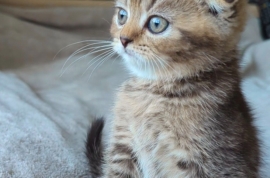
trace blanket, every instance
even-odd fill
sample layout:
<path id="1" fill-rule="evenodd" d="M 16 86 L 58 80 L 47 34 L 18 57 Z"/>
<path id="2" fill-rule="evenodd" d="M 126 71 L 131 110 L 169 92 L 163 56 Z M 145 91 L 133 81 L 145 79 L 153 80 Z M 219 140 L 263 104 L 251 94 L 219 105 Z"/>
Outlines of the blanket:
<path id="1" fill-rule="evenodd" d="M 104 25 L 90 26 L 84 25 L 92 21 L 73 21 L 80 24 L 73 24 L 66 19 L 69 25 L 61 24 L 61 20 L 54 19 L 45 21 L 32 14 L 47 14 L 51 12 L 62 14 L 62 20 L 66 18 L 65 14 L 76 14 L 80 9 L 43 9 L 39 10 L 19 9 L 1 7 L 0 22 L 0 66 L 1 70 L 0 77 L 0 177 L 7 178 L 63 178 L 90 177 L 88 165 L 84 153 L 84 147 L 87 130 L 95 116 L 104 116 L 108 118 L 110 114 L 110 109 L 113 104 L 116 90 L 121 83 L 128 78 L 128 74 L 125 70 L 120 60 L 115 57 L 108 58 L 101 66 L 93 65 L 86 70 L 96 56 L 89 56 L 74 63 L 71 63 L 81 56 L 76 56 L 66 64 L 66 59 L 75 50 L 82 46 L 74 43 L 73 48 L 67 47 L 53 59 L 58 50 L 67 45 L 87 39 L 105 39 L 109 38 L 107 21 Z M 270 41 L 263 41 L 260 36 L 259 21 L 255 17 L 250 17 L 239 46 L 242 52 L 241 65 L 241 71 L 243 78 L 242 88 L 256 118 L 254 123 L 259 130 L 259 137 L 262 143 L 263 161 L 261 169 L 264 178 L 270 178 L 270 96 Z M 112 12 L 105 9 L 106 18 L 110 18 Z M 61 75 L 63 65 L 67 70 Z M 86 12 L 92 17 L 91 10 Z"/>
<path id="2" fill-rule="evenodd" d="M 124 70 L 119 69 L 119 61 L 109 60 L 102 65 L 102 69 L 97 69 L 89 80 L 89 73 L 87 73 L 82 77 L 81 69 L 87 65 L 88 61 L 83 61 L 69 70 L 61 78 L 58 73 L 66 60 L 61 60 L 49 65 L 43 64 L 41 68 L 35 67 L 13 72 L 0 73 L 0 133 L 1 137 L 0 146 L 0 177 L 6 178 L 10 177 L 27 178 L 36 177 L 40 178 L 71 177 L 90 177 L 88 173 L 88 164 L 84 154 L 85 150 L 84 145 L 87 131 L 93 118 L 97 116 L 103 116 L 109 113 L 115 90 L 126 77 Z M 94 69 L 90 67 L 89 71 L 90 72 Z"/>

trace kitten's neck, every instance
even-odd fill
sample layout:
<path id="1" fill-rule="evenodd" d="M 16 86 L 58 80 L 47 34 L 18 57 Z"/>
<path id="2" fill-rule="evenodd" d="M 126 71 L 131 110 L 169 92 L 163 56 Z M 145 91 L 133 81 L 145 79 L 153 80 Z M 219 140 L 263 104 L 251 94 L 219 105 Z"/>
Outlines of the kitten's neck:
<path id="1" fill-rule="evenodd" d="M 171 98 L 174 97 L 179 97 L 179 98 L 197 95 L 202 92 L 208 92 L 214 95 L 218 95 L 222 96 L 227 94 L 239 87 L 238 60 L 235 58 L 231 60 L 217 66 L 211 70 L 206 71 L 202 71 L 192 76 L 187 77 L 183 78 L 177 78 L 162 80 L 147 80 L 139 78 L 132 78 L 126 85 L 125 90 L 135 91 L 136 90 L 142 90 L 167 97 Z"/>

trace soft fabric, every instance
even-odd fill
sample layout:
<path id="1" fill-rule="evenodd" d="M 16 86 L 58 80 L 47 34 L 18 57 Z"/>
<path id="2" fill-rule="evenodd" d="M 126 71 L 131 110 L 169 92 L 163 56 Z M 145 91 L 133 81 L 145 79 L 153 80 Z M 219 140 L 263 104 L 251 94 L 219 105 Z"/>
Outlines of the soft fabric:
<path id="1" fill-rule="evenodd" d="M 270 57 L 269 53 L 270 49 L 270 40 L 252 45 L 248 48 L 244 54 L 242 63 L 243 65 L 243 75 L 244 79 L 242 85 L 243 91 L 252 109 L 252 111 L 255 117 L 255 124 L 259 131 L 259 137 L 261 142 L 262 154 L 263 161 L 262 164 L 263 177 L 270 178 L 270 116 Z"/>
<path id="2" fill-rule="evenodd" d="M 92 119 L 97 116 L 105 116 L 109 113 L 116 89 L 127 76 L 118 61 L 110 60 L 106 62 L 89 77 L 95 66 L 91 68 L 82 77 L 82 71 L 87 65 L 88 61 L 82 61 L 78 63 L 60 77 L 59 74 L 65 60 L 61 60 L 52 64 L 32 67 L 13 72 L 0 73 L 0 170 L 0 177 L 7 178 L 11 177 L 20 178 L 54 178 L 59 177 L 64 178 L 89 177 L 88 164 L 84 153 L 85 149 L 84 145 L 86 138 L 86 134 Z"/>
<path id="3" fill-rule="evenodd" d="M 66 48 L 54 59 L 56 52 L 68 44 L 88 39 L 105 39 L 109 37 L 108 30 L 108 25 L 93 27 L 85 25 L 79 26 L 76 21 L 68 21 L 67 17 L 71 17 L 73 13 L 78 15 L 78 10 L 44 9 L 40 11 L 13 9 L 2 7 L 1 10 L 7 14 L 0 14 L 0 66 L 1 70 L 0 77 L 0 177 L 7 178 L 66 178 L 89 177 L 87 161 L 84 155 L 84 145 L 87 131 L 93 118 L 97 116 L 109 116 L 117 88 L 128 76 L 120 60 L 115 57 L 106 60 L 100 67 L 96 67 L 98 63 L 94 64 L 84 73 L 88 66 L 95 61 L 94 56 L 90 56 L 73 64 L 60 76 L 64 64 L 68 56 L 82 45 L 76 45 L 72 48 Z M 270 178 L 270 120 L 270 54 L 270 41 L 261 41 L 258 18 L 250 18 L 240 44 L 240 48 L 242 52 L 241 71 L 243 75 L 243 90 L 256 118 L 255 124 L 260 131 L 260 138 L 262 142 L 264 163 L 262 167 L 265 173 L 264 178 Z M 61 14 L 67 14 L 62 16 L 63 24 L 59 25 L 61 19 L 48 20 L 51 18 L 43 18 L 51 11 Z M 67 63 L 66 67 L 81 56 L 76 56 Z M 94 16 L 89 8 L 88 16 Z M 96 18 L 89 18 L 94 22 Z M 88 20 L 81 20 L 84 24 Z M 53 29 L 45 24 L 53 26 Z M 39 15 L 33 17 L 37 12 Z M 17 17 L 24 19 L 20 21 Z M 33 22 L 40 22 L 39 25 Z M 72 29 L 69 28 L 73 24 Z"/>

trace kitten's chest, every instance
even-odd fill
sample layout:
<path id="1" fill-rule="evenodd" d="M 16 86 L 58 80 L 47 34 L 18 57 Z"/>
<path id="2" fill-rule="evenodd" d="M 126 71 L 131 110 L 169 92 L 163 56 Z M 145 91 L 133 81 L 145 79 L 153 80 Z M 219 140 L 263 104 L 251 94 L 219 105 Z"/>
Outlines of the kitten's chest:
<path id="1" fill-rule="evenodd" d="M 204 129 L 207 128 L 211 125 L 209 119 L 203 119 L 210 117 L 205 110 L 192 103 L 196 103 L 196 98 L 182 98 L 178 97 L 172 98 L 145 91 L 120 92 L 115 108 L 116 117 L 121 120 L 123 119 L 130 132 L 132 140 L 132 148 L 138 158 L 138 162 L 146 178 L 157 178 L 156 172 L 158 167 L 163 167 L 165 171 L 170 169 L 173 166 L 177 165 L 178 161 L 181 160 L 188 162 L 196 159 L 201 160 L 203 159 L 202 150 L 210 150 L 211 146 L 210 137 L 207 130 Z M 164 161 L 169 163 L 164 165 Z M 170 161 L 166 161 L 171 157 Z M 151 172 L 151 176 L 147 174 Z"/>
<path id="2" fill-rule="evenodd" d="M 122 95 L 121 101 L 117 106 L 117 116 L 126 120 L 131 134 L 132 142 L 132 147 L 138 159 L 138 162 L 145 178 L 158 178 L 157 167 L 168 167 L 164 170 L 170 170 L 171 164 L 176 165 L 179 160 L 187 160 L 198 158 L 198 152 L 191 141 L 198 140 L 202 140 L 196 130 L 194 125 L 199 125 L 196 120 L 188 119 L 191 118 L 200 117 L 195 111 L 191 112 L 189 107 L 185 107 L 181 102 L 181 99 L 170 99 L 150 93 L 142 92 L 138 92 L 135 94 L 133 93 L 128 95 L 126 94 Z M 168 161 L 168 165 L 163 161 L 169 160 L 171 156 L 173 160 Z"/>
<path id="3" fill-rule="evenodd" d="M 134 141 L 134 143 L 137 147 L 137 150 L 149 150 L 153 149 L 158 144 L 163 142 L 163 143 L 168 145 L 168 143 L 177 144 L 181 141 L 181 145 L 184 147 L 189 144 L 189 140 L 192 140 L 194 135 L 199 135 L 196 133 L 200 128 L 200 118 L 203 114 L 192 107 L 186 105 L 186 99 L 178 98 L 167 98 L 163 96 L 154 94 L 150 92 L 140 91 L 135 92 L 127 93 L 121 93 L 118 101 L 116 107 L 116 113 L 118 117 L 126 120 Z"/>

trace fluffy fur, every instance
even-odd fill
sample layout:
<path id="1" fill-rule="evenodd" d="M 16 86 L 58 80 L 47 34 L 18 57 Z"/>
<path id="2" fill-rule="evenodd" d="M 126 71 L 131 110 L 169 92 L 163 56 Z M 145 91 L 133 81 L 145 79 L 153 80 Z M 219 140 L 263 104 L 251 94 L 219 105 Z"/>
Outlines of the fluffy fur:
<path id="1" fill-rule="evenodd" d="M 103 156 L 102 139 L 102 131 L 104 126 L 104 122 L 103 118 L 101 118 L 96 120 L 92 123 L 92 125 L 87 135 L 86 148 L 86 155 L 89 161 L 89 162 L 91 169 L 91 174 L 94 178 L 95 177 L 101 176 L 102 171 L 101 170 L 101 164 L 103 160 Z"/>
<path id="2" fill-rule="evenodd" d="M 252 124 L 252 118 L 241 91 L 238 64 L 237 43 L 245 21 L 245 0 L 116 0 L 116 14 L 113 18 L 111 30 L 114 48 L 123 58 L 133 77 L 120 88 L 114 110 L 114 118 L 111 123 L 111 136 L 108 145 L 104 151 L 104 160 L 100 174 L 104 178 L 130 178 L 226 178 L 257 178 L 260 161 L 259 147 L 255 129 Z M 169 22 L 168 28 L 161 33 L 153 34 L 147 27 L 148 19 L 154 16 L 162 17 Z M 120 25 L 118 13 L 123 8 L 127 13 L 127 21 Z M 96 168 L 92 166 L 92 170 Z"/>

